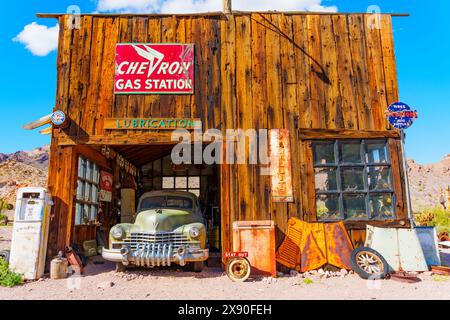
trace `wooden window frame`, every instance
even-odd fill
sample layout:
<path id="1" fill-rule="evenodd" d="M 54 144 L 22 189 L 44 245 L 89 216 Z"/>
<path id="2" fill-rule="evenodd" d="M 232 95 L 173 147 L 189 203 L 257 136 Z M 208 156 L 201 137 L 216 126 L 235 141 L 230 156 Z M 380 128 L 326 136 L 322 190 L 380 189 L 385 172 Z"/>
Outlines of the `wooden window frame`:
<path id="1" fill-rule="evenodd" d="M 390 218 L 376 218 L 372 214 L 370 206 L 370 202 L 371 196 L 382 195 L 391 195 L 392 205 L 391 203 L 393 217 L 391 219 L 396 219 L 395 193 L 393 183 L 392 166 L 390 152 L 387 139 L 373 139 L 327 139 L 314 141 L 312 145 L 313 151 L 313 158 L 314 180 L 315 178 L 315 169 L 324 169 L 331 168 L 336 170 L 336 178 L 337 190 L 329 191 L 317 191 L 314 186 L 314 198 L 316 202 L 319 195 L 333 195 L 338 196 L 339 214 L 339 219 L 319 219 L 316 212 L 316 219 L 322 222 L 345 221 L 383 221 L 390 220 Z M 362 218 L 345 218 L 344 199 L 344 195 L 357 195 L 364 196 L 366 213 L 366 217 Z M 342 190 L 342 172 L 347 168 L 358 168 L 363 170 L 363 179 L 364 189 L 354 191 Z M 370 190 L 368 168 L 377 168 L 380 167 L 389 168 L 389 180 L 391 185 L 391 189 L 375 190 Z M 383 143 L 387 152 L 385 163 L 372 163 L 366 161 L 367 151 L 366 146 L 368 142 L 378 142 Z M 342 163 L 340 159 L 341 154 L 340 147 L 340 143 L 350 143 L 353 142 L 359 144 L 359 155 L 362 163 Z M 314 164 L 314 147 L 321 144 L 325 145 L 333 143 L 334 153 L 334 162 L 330 164 Z"/>

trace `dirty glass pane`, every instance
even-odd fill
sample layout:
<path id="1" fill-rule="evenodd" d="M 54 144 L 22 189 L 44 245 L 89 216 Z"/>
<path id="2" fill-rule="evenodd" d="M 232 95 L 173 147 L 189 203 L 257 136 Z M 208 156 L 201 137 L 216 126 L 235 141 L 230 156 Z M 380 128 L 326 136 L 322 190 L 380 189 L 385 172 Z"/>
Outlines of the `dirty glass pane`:
<path id="1" fill-rule="evenodd" d="M 92 181 L 97 184 L 99 183 L 99 169 L 98 165 L 94 163 L 93 170 L 93 176 Z"/>
<path id="2" fill-rule="evenodd" d="M 163 177 L 162 182 L 162 188 L 165 189 L 174 189 L 175 185 L 174 184 L 174 178 L 172 177 Z"/>
<path id="3" fill-rule="evenodd" d="M 84 206 L 83 213 L 83 219 L 82 223 L 84 224 L 89 222 L 90 205 L 85 204 Z"/>
<path id="4" fill-rule="evenodd" d="M 334 164 L 335 162 L 334 148 L 334 144 L 335 143 L 331 142 L 329 143 L 325 143 L 315 144 L 314 147 L 314 165 Z"/>
<path id="5" fill-rule="evenodd" d="M 388 163 L 388 156 L 386 144 L 384 141 L 367 141 L 365 142 L 366 146 L 366 153 L 367 151 L 366 157 L 367 163 L 371 164 L 384 163 Z"/>
<path id="6" fill-rule="evenodd" d="M 342 191 L 361 191 L 365 190 L 364 183 L 364 169 L 362 168 L 346 168 L 341 170 Z"/>
<path id="7" fill-rule="evenodd" d="M 198 189 L 191 189 L 188 191 L 194 194 L 198 197 L 200 196 L 200 190 Z"/>
<path id="8" fill-rule="evenodd" d="M 178 189 L 186 189 L 187 187 L 187 177 L 176 177 L 175 182 L 175 188 Z"/>
<path id="9" fill-rule="evenodd" d="M 77 195 L 77 200 L 84 200 L 84 191 L 85 185 L 83 181 L 82 180 L 78 180 Z"/>
<path id="10" fill-rule="evenodd" d="M 91 195 L 92 189 L 91 191 L 92 185 L 88 183 L 85 183 L 85 187 L 84 200 L 87 201 L 91 201 L 92 193 Z"/>
<path id="11" fill-rule="evenodd" d="M 82 205 L 78 203 L 76 204 L 75 219 L 75 225 L 79 225 L 82 224 L 83 210 L 83 205 Z"/>
<path id="12" fill-rule="evenodd" d="M 340 163 L 355 163 L 357 164 L 362 163 L 361 155 L 360 150 L 360 142 L 356 141 L 358 142 L 339 142 L 339 155 Z"/>
<path id="13" fill-rule="evenodd" d="M 86 176 L 86 160 L 84 158 L 80 157 L 79 156 L 78 167 L 78 177 L 83 178 L 87 177 Z"/>
<path id="14" fill-rule="evenodd" d="M 343 197 L 344 213 L 346 218 L 349 219 L 368 219 L 367 215 L 365 197 L 364 195 L 344 195 Z"/>
<path id="15" fill-rule="evenodd" d="M 315 184 L 316 192 L 319 191 L 337 191 L 337 187 L 336 170 L 335 168 L 318 168 L 316 169 L 315 170 Z"/>
<path id="16" fill-rule="evenodd" d="M 85 179 L 91 181 L 92 181 L 93 168 L 93 164 L 92 162 L 88 160 L 87 163 L 86 175 Z"/>
<path id="17" fill-rule="evenodd" d="M 200 177 L 190 177 L 188 178 L 189 180 L 189 188 L 200 188 Z"/>
<path id="18" fill-rule="evenodd" d="M 369 189 L 372 190 L 391 190 L 392 188 L 390 176 L 390 168 L 388 167 L 370 167 L 366 170 L 368 170 L 368 181 Z"/>
<path id="19" fill-rule="evenodd" d="M 340 220 L 339 205 L 339 197 L 336 195 L 318 195 L 316 199 L 317 213 L 318 220 Z"/>
<path id="20" fill-rule="evenodd" d="M 393 207 L 393 202 L 391 194 L 383 194 L 379 195 L 370 195 L 370 206 L 371 214 L 372 218 L 377 219 L 394 219 L 395 217 Z"/>
<path id="21" fill-rule="evenodd" d="M 91 200 L 93 203 L 98 203 L 98 187 L 96 185 L 92 185 L 92 188 L 91 195 L 92 193 Z"/>
<path id="22" fill-rule="evenodd" d="M 89 220 L 91 221 L 95 221 L 97 217 L 97 207 L 93 205 L 90 208 Z"/>

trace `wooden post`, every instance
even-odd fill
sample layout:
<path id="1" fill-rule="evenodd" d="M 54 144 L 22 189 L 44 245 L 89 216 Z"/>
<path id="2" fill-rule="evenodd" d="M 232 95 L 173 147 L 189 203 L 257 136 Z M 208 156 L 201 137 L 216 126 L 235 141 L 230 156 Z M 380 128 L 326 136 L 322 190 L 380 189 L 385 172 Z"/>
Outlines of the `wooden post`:
<path id="1" fill-rule="evenodd" d="M 228 14 L 232 14 L 232 0 L 223 0 L 223 9 L 224 13 L 228 15 Z"/>

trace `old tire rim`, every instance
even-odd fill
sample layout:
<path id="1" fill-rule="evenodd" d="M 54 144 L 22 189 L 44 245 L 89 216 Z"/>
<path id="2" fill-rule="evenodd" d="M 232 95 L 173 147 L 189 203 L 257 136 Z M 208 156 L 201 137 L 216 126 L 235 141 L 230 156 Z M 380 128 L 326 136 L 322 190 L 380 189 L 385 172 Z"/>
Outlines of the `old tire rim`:
<path id="1" fill-rule="evenodd" d="M 363 270 L 367 273 L 376 275 L 384 273 L 384 266 L 382 260 L 376 255 L 370 252 L 366 251 L 360 251 L 356 256 L 356 262 L 359 268 Z"/>
<path id="2" fill-rule="evenodd" d="M 249 262 L 245 259 L 241 258 L 237 258 L 229 261 L 227 269 L 227 274 L 232 281 L 238 282 L 242 282 L 246 281 L 249 277 L 251 272 L 251 268 Z"/>

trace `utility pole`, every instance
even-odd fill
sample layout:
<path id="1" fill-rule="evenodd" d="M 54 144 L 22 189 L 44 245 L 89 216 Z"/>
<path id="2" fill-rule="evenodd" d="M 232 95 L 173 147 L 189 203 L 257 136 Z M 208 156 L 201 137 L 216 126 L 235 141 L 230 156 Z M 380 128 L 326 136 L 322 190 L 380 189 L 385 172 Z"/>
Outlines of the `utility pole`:
<path id="1" fill-rule="evenodd" d="M 223 0 L 223 12 L 228 15 L 231 14 L 232 14 L 232 0 Z"/>

